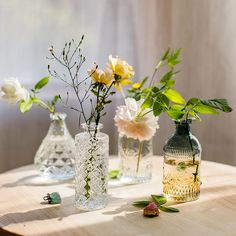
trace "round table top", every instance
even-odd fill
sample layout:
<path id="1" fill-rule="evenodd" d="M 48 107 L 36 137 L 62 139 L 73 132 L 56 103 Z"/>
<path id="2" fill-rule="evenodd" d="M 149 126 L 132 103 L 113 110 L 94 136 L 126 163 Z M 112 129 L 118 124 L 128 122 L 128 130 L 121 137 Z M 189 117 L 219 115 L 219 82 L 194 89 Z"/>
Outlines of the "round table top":
<path id="1" fill-rule="evenodd" d="M 98 236 L 135 235 L 144 236 L 155 235 L 168 236 L 179 235 L 183 236 L 188 235 L 194 236 L 205 235 L 209 236 L 236 235 L 236 167 L 202 160 L 201 175 L 202 182 L 200 199 L 196 201 L 175 205 L 181 211 L 178 213 L 169 213 L 161 212 L 159 216 L 154 218 L 145 218 L 142 214 L 142 210 L 132 206 L 133 201 L 146 199 L 152 194 L 162 194 L 162 157 L 154 157 L 153 163 L 154 167 L 153 172 L 153 178 L 150 183 L 135 185 L 121 186 L 116 182 L 110 183 L 109 193 L 110 197 L 110 201 L 106 208 L 100 210 L 88 212 L 82 212 L 74 207 L 74 187 L 73 182 L 67 182 L 59 184 L 53 182 L 46 184 L 42 178 L 38 176 L 36 171 L 33 165 L 26 166 L 9 171 L 0 175 L 0 225 L 2 229 L 22 235 L 40 235 L 44 236 L 59 235 L 66 236 L 81 235 L 86 236 L 94 235 Z M 57 191 L 62 195 L 62 203 L 59 205 L 50 205 L 42 203 L 42 198 L 46 193 Z M 110 168 L 112 169 L 118 165 L 117 158 L 111 158 L 110 163 Z"/>

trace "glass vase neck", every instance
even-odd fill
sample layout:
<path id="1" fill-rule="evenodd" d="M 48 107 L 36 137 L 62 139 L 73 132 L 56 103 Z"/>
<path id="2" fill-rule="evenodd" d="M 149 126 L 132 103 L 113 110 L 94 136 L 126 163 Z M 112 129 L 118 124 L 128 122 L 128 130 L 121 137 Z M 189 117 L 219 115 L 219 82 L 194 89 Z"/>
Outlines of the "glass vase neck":
<path id="1" fill-rule="evenodd" d="M 189 135 L 187 134 L 191 133 L 191 121 L 185 121 L 183 122 L 175 122 L 176 128 L 175 134 L 182 135 Z"/>
<path id="2" fill-rule="evenodd" d="M 50 114 L 51 123 L 48 134 L 51 135 L 56 136 L 60 136 L 67 135 L 69 133 L 66 126 L 65 119 L 67 115 L 64 113 L 53 113 L 55 114 Z"/>
<path id="3" fill-rule="evenodd" d="M 68 114 L 62 113 L 51 113 L 50 116 L 51 121 L 62 120 L 64 121 L 66 119 L 67 115 Z"/>
<path id="4" fill-rule="evenodd" d="M 97 132 L 101 132 L 99 131 L 103 128 L 103 124 L 100 123 L 96 125 L 97 124 L 93 122 L 89 124 L 89 125 L 85 123 L 81 124 L 81 127 L 88 132 L 92 132 L 92 133 L 96 131 Z"/>

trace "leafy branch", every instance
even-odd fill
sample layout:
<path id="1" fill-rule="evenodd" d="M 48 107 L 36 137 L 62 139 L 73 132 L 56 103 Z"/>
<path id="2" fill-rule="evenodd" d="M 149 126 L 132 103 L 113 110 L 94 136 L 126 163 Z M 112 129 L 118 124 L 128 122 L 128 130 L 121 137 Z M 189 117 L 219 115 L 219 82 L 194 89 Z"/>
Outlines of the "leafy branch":
<path id="1" fill-rule="evenodd" d="M 60 97 L 60 95 L 55 95 L 51 102 L 48 102 L 46 103 L 40 99 L 37 95 L 41 90 L 43 87 L 47 85 L 50 79 L 49 77 L 44 77 L 36 83 L 33 89 L 31 89 L 32 94 L 29 95 L 29 99 L 23 100 L 20 103 L 20 109 L 22 113 L 28 112 L 31 108 L 33 104 L 35 104 L 47 110 L 51 113 L 55 113 L 55 107 L 57 102 Z"/>
<path id="2" fill-rule="evenodd" d="M 159 116 L 163 112 L 167 112 L 171 100 L 173 100 L 178 103 L 183 104 L 185 101 L 179 92 L 171 88 L 175 85 L 175 80 L 172 78 L 179 72 L 175 68 L 176 65 L 180 63 L 179 57 L 180 49 L 172 51 L 169 48 L 163 55 L 160 60 L 157 64 L 155 68 L 151 77 L 150 82 L 148 87 L 144 87 L 147 81 L 149 80 L 149 76 L 145 77 L 140 83 L 133 84 L 132 88 L 128 91 L 130 96 L 137 100 L 144 99 L 144 101 L 141 107 L 142 109 L 141 116 L 145 116 L 148 112 L 153 112 L 155 116 Z M 159 83 L 153 83 L 159 71 L 163 66 L 168 68 L 165 73 L 160 75 L 160 79 Z M 142 112 L 146 109 L 149 109 L 149 111 L 145 113 Z"/>
<path id="3" fill-rule="evenodd" d="M 168 107 L 167 113 L 172 120 L 179 122 L 186 122 L 189 120 L 197 120 L 201 121 L 201 119 L 198 114 L 219 114 L 220 110 L 222 112 L 230 112 L 233 110 L 229 105 L 227 100 L 222 98 L 221 99 L 215 98 L 217 99 L 208 99 L 190 98 L 186 103 L 181 105 L 179 104 L 174 104 Z"/>

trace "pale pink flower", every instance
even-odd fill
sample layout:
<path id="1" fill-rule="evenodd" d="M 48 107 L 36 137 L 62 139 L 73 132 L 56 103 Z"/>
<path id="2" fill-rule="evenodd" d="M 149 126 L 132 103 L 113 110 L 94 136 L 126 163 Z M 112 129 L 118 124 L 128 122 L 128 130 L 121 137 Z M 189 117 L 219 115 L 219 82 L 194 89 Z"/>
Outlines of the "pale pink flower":
<path id="1" fill-rule="evenodd" d="M 155 117 L 152 112 L 146 113 L 151 110 L 146 108 L 143 112 L 141 109 L 141 105 L 143 102 L 143 100 L 139 101 L 134 100 L 136 99 L 130 98 L 126 98 L 125 101 L 126 105 L 120 106 L 117 109 L 116 114 L 114 120 L 115 120 L 115 124 L 118 128 L 118 130 L 121 135 L 125 135 L 129 138 L 138 139 L 140 142 L 145 140 L 149 140 L 155 135 L 156 129 L 158 129 L 159 128 L 158 123 L 158 117 Z M 143 117 L 142 114 L 146 114 Z"/>

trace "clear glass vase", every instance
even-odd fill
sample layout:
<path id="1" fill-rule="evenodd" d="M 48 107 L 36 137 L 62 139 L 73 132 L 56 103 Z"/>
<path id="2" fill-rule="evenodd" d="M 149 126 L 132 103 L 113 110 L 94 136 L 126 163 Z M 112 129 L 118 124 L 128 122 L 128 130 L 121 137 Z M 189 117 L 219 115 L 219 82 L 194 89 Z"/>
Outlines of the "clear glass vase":
<path id="1" fill-rule="evenodd" d="M 197 200 L 200 194 L 200 187 L 201 183 L 200 178 L 200 172 L 201 150 L 202 152 L 201 146 L 197 138 L 191 133 L 190 128 L 190 122 L 184 122 L 180 123 L 176 122 L 176 131 L 171 138 L 167 140 L 163 150 L 164 150 L 164 162 L 163 185 L 163 193 L 169 200 L 177 202 L 183 202 Z"/>
<path id="2" fill-rule="evenodd" d="M 97 127 L 93 122 L 88 129 L 87 124 L 82 124 L 82 128 L 85 129 L 85 132 L 80 133 L 75 136 L 76 148 L 76 159 L 75 192 L 75 204 L 77 208 L 84 210 L 95 210 L 103 208 L 107 205 L 108 197 L 107 193 L 108 183 L 108 169 L 109 147 L 109 136 L 99 131 L 104 126 L 100 123 Z"/>
<path id="3" fill-rule="evenodd" d="M 118 149 L 120 161 L 120 180 L 125 183 L 130 184 L 144 183 L 150 181 L 152 177 L 152 160 L 153 154 L 152 139 L 147 141 L 142 141 L 141 143 L 138 139 L 128 138 L 127 136 L 123 136 L 119 135 L 119 147 Z"/>
<path id="4" fill-rule="evenodd" d="M 47 134 L 36 153 L 35 158 L 35 163 L 41 174 L 50 178 L 51 179 L 60 180 L 64 180 L 69 179 L 74 177 L 75 173 L 74 162 L 75 164 L 75 144 L 74 140 L 70 134 L 68 130 L 65 122 L 66 114 L 62 113 L 57 113 L 53 114 L 50 114 L 51 123 Z"/>

